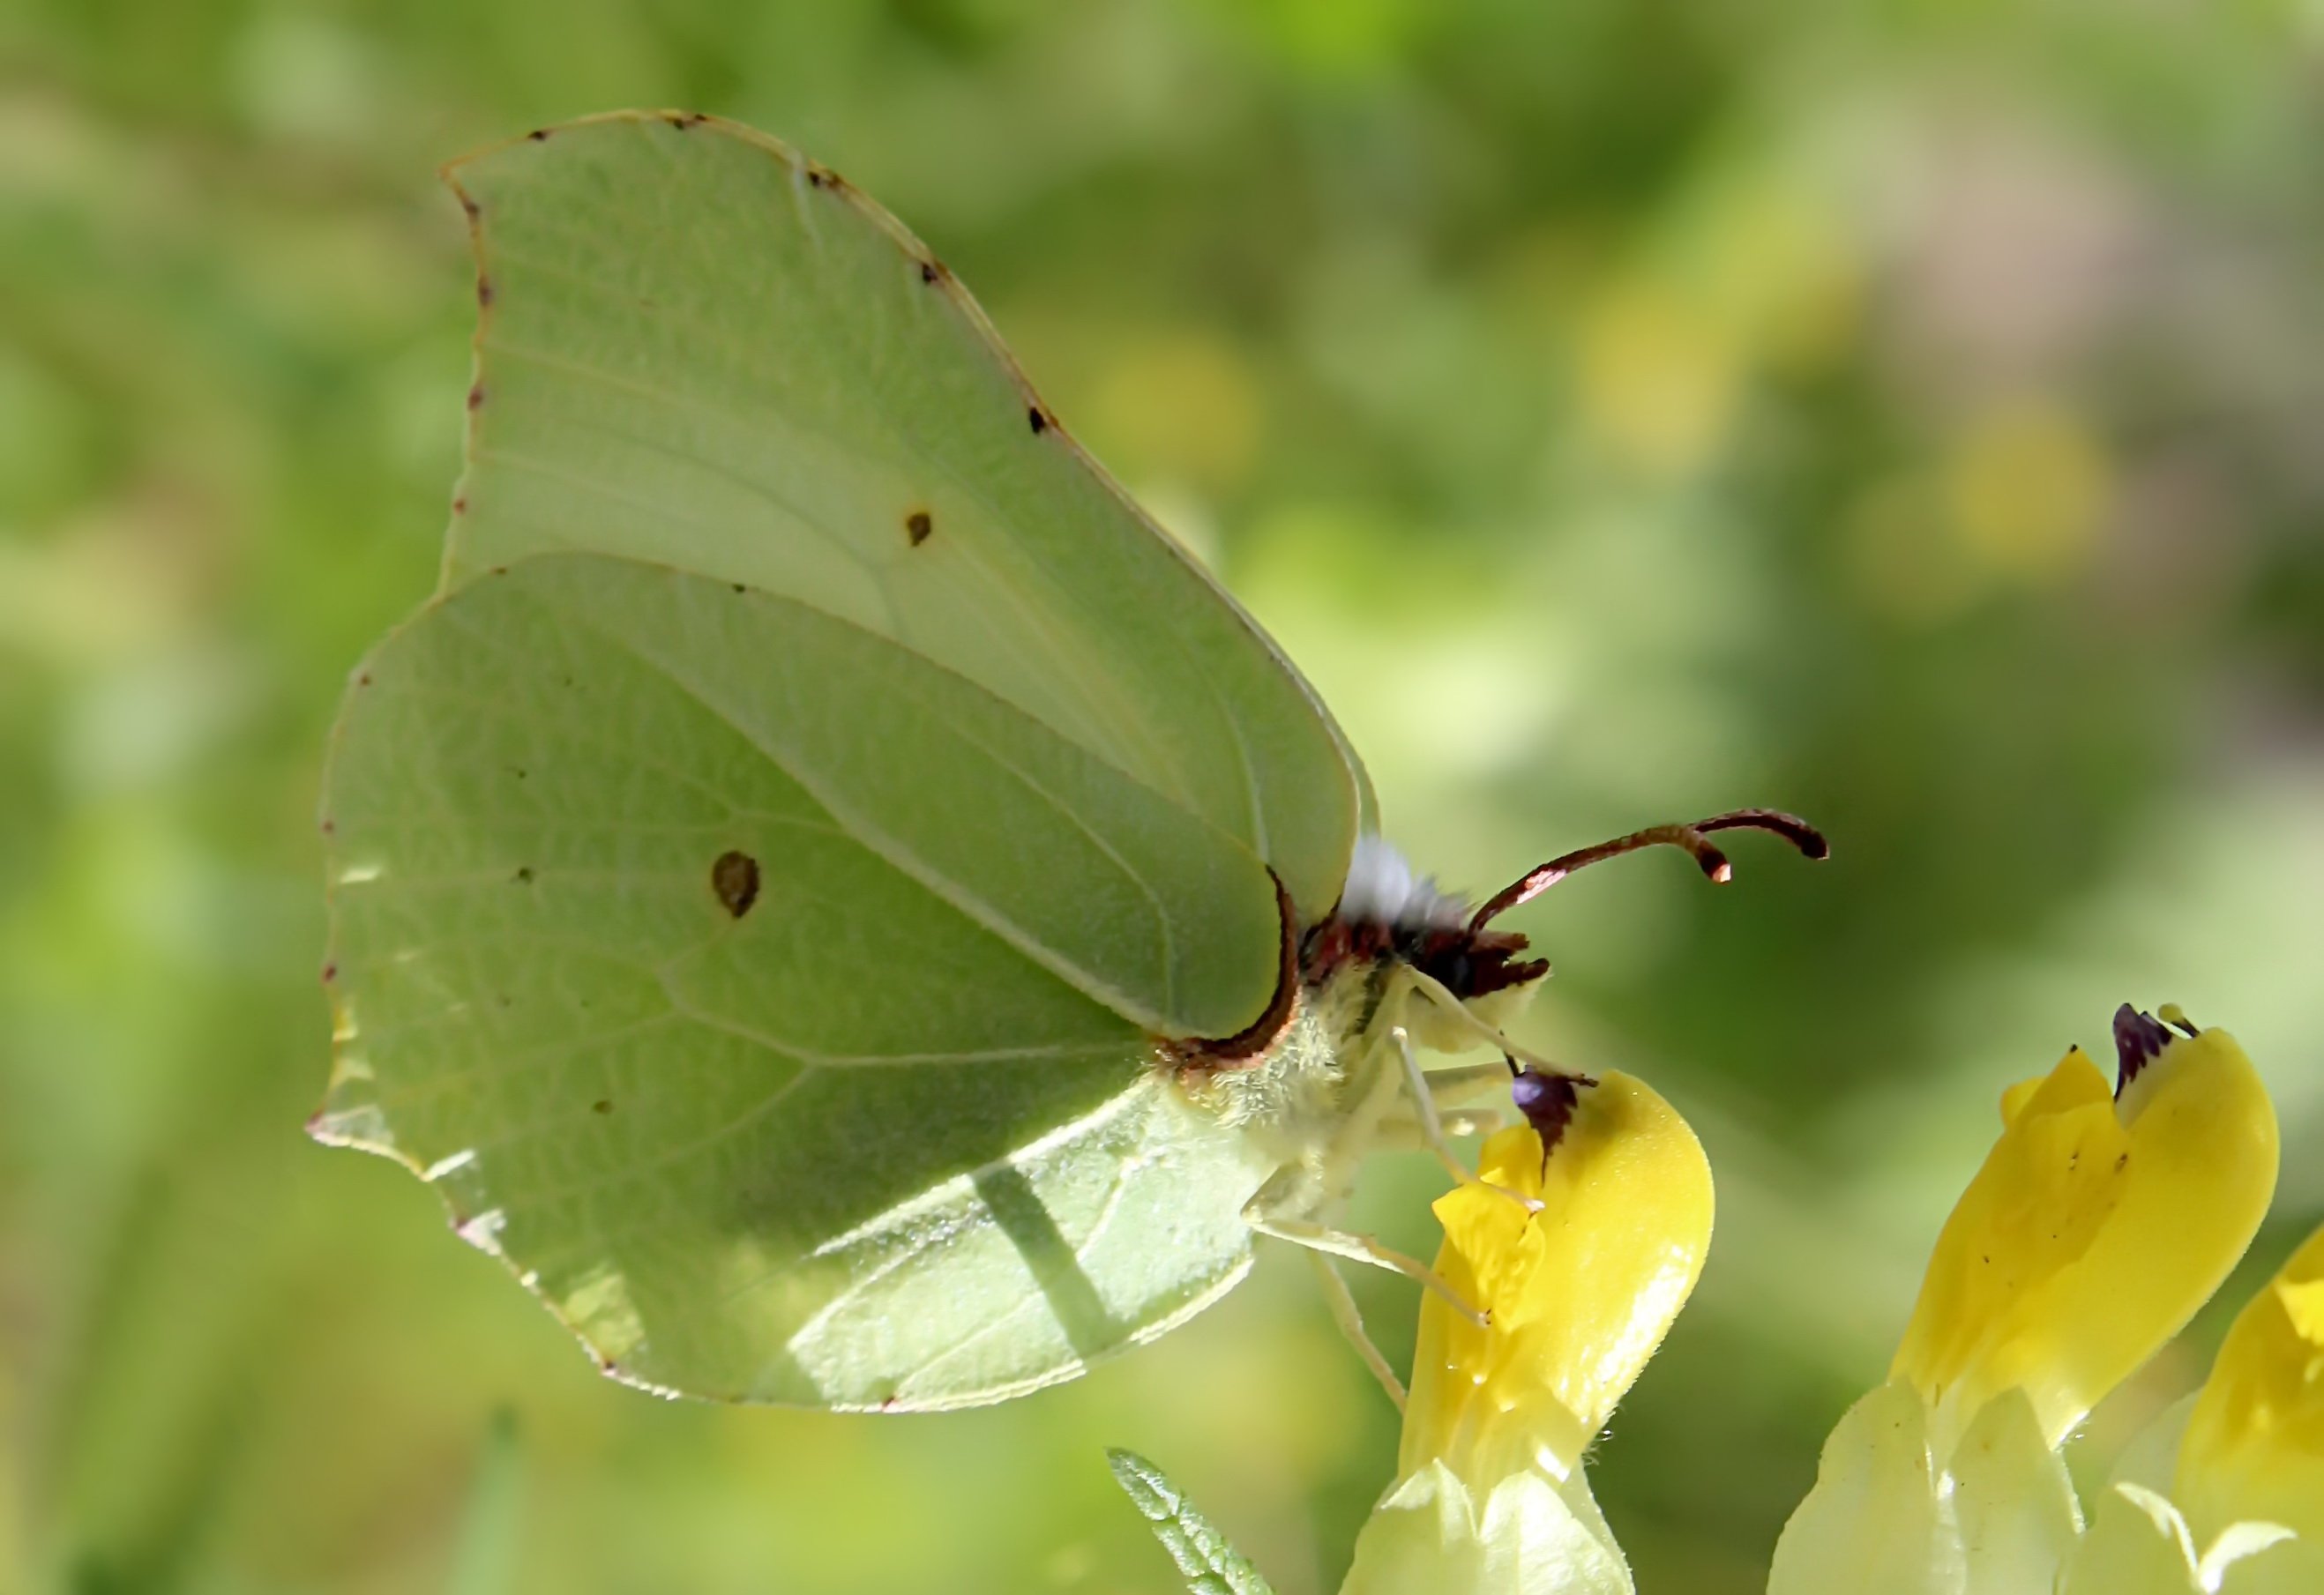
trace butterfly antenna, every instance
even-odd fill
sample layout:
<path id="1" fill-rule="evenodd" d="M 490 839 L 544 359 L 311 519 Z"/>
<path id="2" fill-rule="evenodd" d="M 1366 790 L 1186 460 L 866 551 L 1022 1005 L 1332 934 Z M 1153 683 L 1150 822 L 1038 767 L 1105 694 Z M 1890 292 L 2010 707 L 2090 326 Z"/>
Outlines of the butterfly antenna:
<path id="1" fill-rule="evenodd" d="M 1469 931 L 1478 933 L 1495 917 L 1527 901 L 1582 868 L 1620 855 L 1655 846 L 1675 846 L 1689 853 L 1707 878 L 1720 884 L 1731 878 L 1731 864 L 1723 852 L 1709 839 L 1711 832 L 1738 829 L 1759 830 L 1781 836 L 1811 861 L 1828 857 L 1829 844 L 1820 831 L 1797 816 L 1773 809 L 1748 808 L 1729 811 L 1693 823 L 1656 825 L 1554 858 L 1527 872 L 1480 907 L 1470 921 Z"/>

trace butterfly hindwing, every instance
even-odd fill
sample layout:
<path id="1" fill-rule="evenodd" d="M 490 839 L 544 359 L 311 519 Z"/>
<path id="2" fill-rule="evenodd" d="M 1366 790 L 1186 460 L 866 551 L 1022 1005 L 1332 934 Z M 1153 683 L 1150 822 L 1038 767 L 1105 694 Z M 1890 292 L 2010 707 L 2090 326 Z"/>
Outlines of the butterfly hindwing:
<path id="1" fill-rule="evenodd" d="M 1181 1027 L 1247 1023 L 1270 997 L 1281 927 L 1267 873 L 1244 848 L 990 695 L 872 632 L 734 585 L 599 555 L 530 558 L 435 601 L 364 662 L 337 731 L 327 790 L 338 1063 L 318 1133 L 397 1155 L 440 1188 L 467 1237 L 496 1251 L 626 1378 L 693 1394 L 828 1406 L 948 1406 L 1011 1395 L 1170 1326 L 1231 1285 L 1249 1261 L 1239 1207 L 1265 1172 L 1234 1137 L 1190 1111 L 1150 1058 L 1151 1007 Z M 1194 946 L 1174 933 L 1193 893 L 1218 944 Z M 948 828 L 926 797 L 980 806 L 973 826 Z M 1041 863 L 1072 857 L 1078 909 Z"/>

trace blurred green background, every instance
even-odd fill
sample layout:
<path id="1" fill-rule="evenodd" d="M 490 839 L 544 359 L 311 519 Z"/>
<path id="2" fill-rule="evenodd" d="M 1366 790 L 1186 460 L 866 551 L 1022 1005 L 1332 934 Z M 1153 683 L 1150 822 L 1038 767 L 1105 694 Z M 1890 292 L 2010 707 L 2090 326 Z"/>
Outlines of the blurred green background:
<path id="1" fill-rule="evenodd" d="M 463 223 L 434 166 L 536 124 L 624 104 L 715 110 L 788 137 L 897 209 L 973 287 L 1065 420 L 1277 630 L 1358 739 L 1403 845 L 1456 886 L 1489 890 L 1549 852 L 1738 802 L 1784 803 L 1828 825 L 1838 856 L 1817 870 L 1747 841 L 1725 892 L 1668 856 L 1593 871 L 1524 912 L 1561 969 L 1526 1033 L 1558 1057 L 1646 1073 L 1698 1123 L 1720 1179 L 1720 1236 L 1699 1295 L 1599 1452 L 1600 1493 L 1650 1593 L 1751 1591 L 1832 1418 L 1884 1369 L 1938 1222 L 1990 1138 L 1999 1086 L 2104 1037 L 2116 1002 L 2176 1000 L 2240 1034 L 2279 1093 L 2288 1155 L 2277 1215 L 2223 1302 L 2090 1424 L 2082 1469 L 2201 1372 L 2227 1311 L 2324 1211 L 2324 9 L 2291 0 L 1729 5 L 1717 0 L 914 0 L 806 6 L 715 0 L 0 0 L 0 1589 L 117 1591 L 1166 1591 L 1175 1581 L 1104 1470 L 1102 1445 L 1131 1444 L 1167 1467 L 1291 1595 L 1331 1590 L 1394 1455 L 1393 1415 L 1341 1347 L 1299 1259 L 1279 1256 L 1196 1324 L 1074 1385 L 986 1413 L 881 1421 L 665 1404 L 613 1385 L 399 1169 L 303 1139 L 327 1071 L 316 785 L 325 725 L 357 652 L 429 591 L 457 456 L 473 302 Z M 1419 1250 L 1441 1176 L 1420 1157 L 1377 1166 L 1358 1218 Z M 1408 1356 L 1413 1293 L 1388 1277 L 1356 1283 L 1394 1358 Z"/>

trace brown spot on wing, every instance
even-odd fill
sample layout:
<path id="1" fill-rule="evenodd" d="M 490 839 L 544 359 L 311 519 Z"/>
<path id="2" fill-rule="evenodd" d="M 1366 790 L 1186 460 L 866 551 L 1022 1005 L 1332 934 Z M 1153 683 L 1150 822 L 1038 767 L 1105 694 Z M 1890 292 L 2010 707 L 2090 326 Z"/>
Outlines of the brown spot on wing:
<path id="1" fill-rule="evenodd" d="M 1028 417 L 1030 429 L 1034 434 L 1038 435 L 1046 431 L 1052 423 L 1050 419 L 1038 405 L 1028 407 Z"/>
<path id="2" fill-rule="evenodd" d="M 489 277 L 480 273 L 477 281 L 476 293 L 480 308 L 489 308 L 493 302 L 494 295 L 493 286 Z"/>
<path id="3" fill-rule="evenodd" d="M 478 410 L 485 401 L 485 392 L 483 383 L 479 382 L 472 385 L 467 396 L 467 408 L 472 411 Z"/>
<path id="4" fill-rule="evenodd" d="M 550 135 L 550 129 L 537 129 L 529 133 L 526 136 L 530 141 L 538 143 L 546 142 Z"/>
<path id="5" fill-rule="evenodd" d="M 906 517 L 905 525 L 909 543 L 916 548 L 925 542 L 933 532 L 932 516 L 927 510 L 915 510 Z"/>
<path id="6" fill-rule="evenodd" d="M 711 881 L 715 894 L 731 916 L 738 919 L 749 910 L 757 899 L 761 885 L 761 872 L 757 860 L 738 850 L 730 850 L 715 860 L 711 873 Z"/>

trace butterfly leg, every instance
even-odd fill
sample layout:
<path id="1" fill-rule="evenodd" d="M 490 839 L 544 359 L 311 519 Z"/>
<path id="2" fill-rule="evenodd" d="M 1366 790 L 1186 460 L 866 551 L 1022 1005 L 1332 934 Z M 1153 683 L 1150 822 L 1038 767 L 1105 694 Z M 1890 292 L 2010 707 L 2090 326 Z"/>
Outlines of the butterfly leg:
<path id="1" fill-rule="evenodd" d="M 1498 1028 L 1477 1017 L 1463 1002 L 1441 982 L 1425 972 L 1407 964 L 1402 967 L 1403 976 L 1443 1013 L 1476 1034 L 1480 1042 L 1492 1046 L 1512 1062 L 1520 1061 L 1546 1075 L 1594 1084 L 1585 1074 L 1555 1064 L 1517 1045 Z"/>
<path id="2" fill-rule="evenodd" d="M 1504 1064 L 1458 1064 L 1451 1068 L 1429 1069 L 1429 1094 L 1441 1102 L 1457 1102 L 1489 1093 L 1508 1102 L 1508 1066 Z M 1490 1135 L 1509 1121 L 1489 1107 L 1443 1114 L 1444 1135 Z"/>
<path id="3" fill-rule="evenodd" d="M 1447 1137 L 1455 1139 L 1489 1135 L 1504 1126 L 1506 1120 L 1499 1112 L 1486 1110 L 1455 1111 L 1443 1115 L 1441 1122 L 1443 1132 Z"/>
<path id="4" fill-rule="evenodd" d="M 1494 1108 L 1443 1111 L 1442 1104 L 1474 1098 L 1488 1093 L 1505 1101 L 1510 1074 L 1503 1064 L 1484 1064 L 1429 1070 L 1425 1074 L 1432 1095 L 1440 1107 L 1440 1123 L 1447 1139 L 1488 1135 L 1503 1126 L 1507 1120 Z"/>
<path id="5" fill-rule="evenodd" d="M 1545 1204 L 1536 1199 L 1485 1180 L 1466 1166 L 1452 1151 L 1435 1103 L 1430 1080 L 1421 1067 L 1406 1029 L 1399 1026 L 1391 1028 L 1391 1037 L 1402 1058 L 1406 1082 L 1425 1145 L 1457 1184 L 1477 1185 L 1508 1197 L 1530 1213 L 1540 1212 Z"/>
<path id="6" fill-rule="evenodd" d="M 1378 1149 L 1426 1151 L 1426 1143 L 1416 1118 L 1391 1118 L 1379 1125 L 1372 1143 Z M 1488 1111 L 1461 1111 L 1443 1115 L 1442 1125 L 1447 1139 L 1488 1135 L 1506 1126 L 1503 1117 Z"/>
<path id="7" fill-rule="evenodd" d="M 1348 1285 L 1330 1258 L 1319 1251 L 1310 1250 L 1305 1254 L 1314 1269 L 1335 1323 L 1400 1413 L 1405 1409 L 1406 1397 L 1406 1388 L 1365 1329 L 1358 1305 Z"/>
<path id="8" fill-rule="evenodd" d="M 1270 1213 L 1258 1196 L 1244 1207 L 1242 1217 L 1255 1232 L 1296 1244 L 1314 1251 L 1376 1266 L 1406 1277 L 1433 1290 L 1465 1317 L 1481 1328 L 1489 1326 L 1489 1316 L 1468 1302 L 1438 1272 L 1419 1260 L 1389 1248 L 1373 1238 L 1334 1229 L 1305 1219 Z"/>
<path id="9" fill-rule="evenodd" d="M 1504 1101 L 1513 1072 L 1506 1063 L 1497 1062 L 1427 1070 L 1425 1075 L 1433 1096 L 1438 1103 L 1476 1100 L 1489 1095 Z M 1444 1116 L 1448 1135 L 1464 1133 L 1450 1129 L 1455 1115 Z"/>

